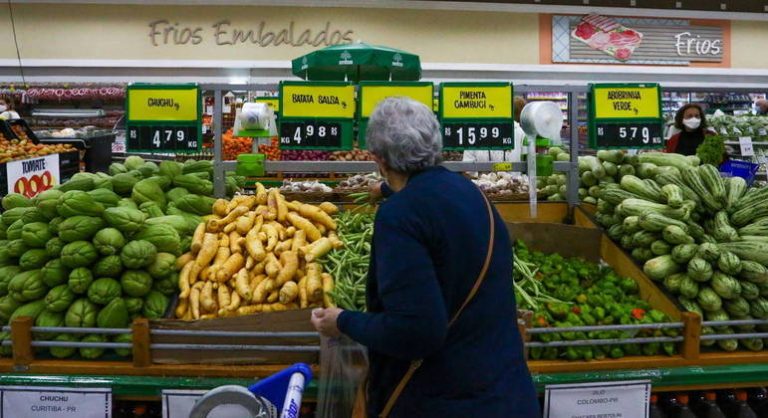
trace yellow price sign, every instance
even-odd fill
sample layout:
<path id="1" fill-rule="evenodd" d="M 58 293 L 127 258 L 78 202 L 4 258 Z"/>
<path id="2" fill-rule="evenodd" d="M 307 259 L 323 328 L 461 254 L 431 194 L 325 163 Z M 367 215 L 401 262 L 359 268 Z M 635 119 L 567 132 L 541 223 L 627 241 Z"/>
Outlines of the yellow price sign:
<path id="1" fill-rule="evenodd" d="M 422 85 L 361 85 L 361 117 L 369 118 L 376 106 L 383 100 L 390 97 L 408 97 L 421 103 L 432 109 L 434 104 L 433 84 L 426 84 Z"/>
<path id="2" fill-rule="evenodd" d="M 512 86 L 456 85 L 443 84 L 442 89 L 442 102 L 443 110 L 442 117 L 448 119 L 454 119 L 503 118 L 512 119 L 513 115 L 512 106 Z"/>
<path id="3" fill-rule="evenodd" d="M 512 171 L 512 163 L 510 162 L 501 162 L 499 163 L 494 163 L 492 166 L 492 171 L 497 172 L 505 172 Z"/>
<path id="4" fill-rule="evenodd" d="M 197 87 L 183 88 L 160 88 L 130 88 L 128 94 L 128 117 L 131 122 L 156 121 L 198 121 L 199 96 Z"/>
<path id="5" fill-rule="evenodd" d="M 660 94 L 658 86 L 616 87 L 609 86 L 596 86 L 594 89 L 595 119 L 648 119 L 661 117 L 659 100 Z"/>
<path id="6" fill-rule="evenodd" d="M 274 112 L 279 112 L 280 110 L 280 102 L 279 98 L 256 98 L 253 102 L 260 103 L 264 103 L 268 105 Z"/>
<path id="7" fill-rule="evenodd" d="M 349 119 L 354 118 L 355 110 L 355 93 L 354 86 L 350 85 L 327 86 L 317 85 L 287 84 L 282 84 L 280 93 L 282 102 L 281 116 L 289 118 L 340 118 Z"/>

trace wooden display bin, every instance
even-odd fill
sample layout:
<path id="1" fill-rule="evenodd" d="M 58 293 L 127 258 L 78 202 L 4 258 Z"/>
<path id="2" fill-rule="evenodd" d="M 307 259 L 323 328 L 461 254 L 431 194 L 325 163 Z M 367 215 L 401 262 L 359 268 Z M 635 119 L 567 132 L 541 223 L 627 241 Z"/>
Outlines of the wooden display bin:
<path id="1" fill-rule="evenodd" d="M 747 364 L 757 362 L 768 362 L 768 347 L 760 352 L 756 352 L 745 350 L 740 350 L 733 352 L 725 352 L 717 348 L 699 348 L 699 338 L 702 319 L 692 313 L 684 312 L 683 315 L 696 317 L 699 329 L 696 334 L 696 348 L 692 347 L 687 358 L 689 365 L 720 365 Z M 602 231 L 602 227 L 598 225 L 595 219 L 596 208 L 592 205 L 581 204 L 574 210 L 574 220 L 576 224 L 589 228 L 593 228 Z M 645 276 L 642 272 L 642 267 L 623 249 L 611 240 L 607 235 L 603 234 L 604 247 L 617 257 L 622 259 L 627 270 L 636 270 Z M 650 285 L 655 289 L 656 293 L 663 296 L 668 300 L 678 309 L 682 309 L 681 305 L 663 289 L 646 277 Z"/>

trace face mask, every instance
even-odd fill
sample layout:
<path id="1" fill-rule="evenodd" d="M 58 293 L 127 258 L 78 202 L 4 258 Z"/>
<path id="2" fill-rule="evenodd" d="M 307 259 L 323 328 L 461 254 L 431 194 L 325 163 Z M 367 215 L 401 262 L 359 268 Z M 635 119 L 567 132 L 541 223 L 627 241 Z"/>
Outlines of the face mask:
<path id="1" fill-rule="evenodd" d="M 694 130 L 699 128 L 701 123 L 701 119 L 697 118 L 691 118 L 689 119 L 684 119 L 683 124 L 688 128 Z"/>
<path id="2" fill-rule="evenodd" d="M 5 112 L 7 110 L 7 106 L 5 105 L 0 105 L 0 112 Z"/>

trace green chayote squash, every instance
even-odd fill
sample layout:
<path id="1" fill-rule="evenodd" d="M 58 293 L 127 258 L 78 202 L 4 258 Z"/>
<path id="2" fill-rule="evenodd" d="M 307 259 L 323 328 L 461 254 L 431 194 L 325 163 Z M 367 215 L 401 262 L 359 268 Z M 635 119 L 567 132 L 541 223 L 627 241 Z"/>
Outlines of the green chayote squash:
<path id="1" fill-rule="evenodd" d="M 86 359 L 96 359 L 100 357 L 104 353 L 105 349 L 103 348 L 84 347 L 79 349 L 80 356 Z M 88 342 L 101 343 L 106 342 L 106 338 L 100 335 L 96 334 L 90 334 L 83 338 L 80 342 Z"/>
<path id="2" fill-rule="evenodd" d="M 35 197 L 36 201 L 35 206 L 47 219 L 51 220 L 58 216 L 57 205 L 58 207 L 58 200 L 63 194 L 62 190 L 50 189 L 41 193 Z"/>
<path id="3" fill-rule="evenodd" d="M 24 253 L 29 250 L 29 247 L 25 245 L 22 239 L 14 239 L 16 240 L 9 241 L 7 245 L 7 252 L 10 257 L 14 257 L 18 258 Z"/>
<path id="4" fill-rule="evenodd" d="M 120 196 L 115 193 L 111 190 L 104 188 L 97 188 L 87 193 L 96 201 L 102 204 L 106 208 L 111 207 L 115 207 L 120 200 Z M 101 179 L 98 183 L 103 183 L 106 179 Z M 106 180 L 107 184 L 111 185 L 111 181 Z"/>
<path id="5" fill-rule="evenodd" d="M 114 192 L 122 196 L 130 196 L 134 186 L 139 180 L 134 176 L 126 172 L 113 175 L 112 184 Z"/>
<path id="6" fill-rule="evenodd" d="M 138 156 L 131 155 L 126 158 L 124 162 L 124 165 L 128 171 L 134 170 L 138 170 L 141 166 L 145 164 L 145 160 L 142 157 Z"/>
<path id="7" fill-rule="evenodd" d="M 203 216 L 212 213 L 212 207 L 215 199 L 203 195 L 193 194 L 189 194 L 179 198 L 175 202 L 176 206 L 179 210 L 196 215 Z"/>
<path id="8" fill-rule="evenodd" d="M 100 230 L 105 226 L 103 221 L 100 217 L 84 216 L 75 216 L 65 219 L 59 226 L 59 236 L 61 240 L 68 243 L 78 241 L 88 241 Z"/>
<path id="9" fill-rule="evenodd" d="M 30 317 L 34 320 L 44 311 L 45 307 L 45 302 L 42 300 L 38 300 L 29 302 L 21 306 L 14 311 L 10 318 L 11 321 L 16 318 L 26 316 Z"/>
<path id="10" fill-rule="evenodd" d="M 165 224 L 144 225 L 133 238 L 136 240 L 143 240 L 153 244 L 157 251 L 175 254 L 180 254 L 180 236 L 173 226 Z"/>
<path id="11" fill-rule="evenodd" d="M 20 273 L 10 280 L 8 287 L 9 294 L 19 301 L 25 302 L 40 299 L 47 293 L 48 289 L 42 279 L 42 274 L 40 269 L 36 269 Z"/>
<path id="12" fill-rule="evenodd" d="M 39 209 L 35 208 L 31 208 L 22 215 L 21 219 L 25 225 L 28 224 L 38 222 L 48 222 L 49 220 Z"/>
<path id="13" fill-rule="evenodd" d="M 116 162 L 111 164 L 110 165 L 108 169 L 108 174 L 112 176 L 116 176 L 118 174 L 123 173 L 127 173 L 128 169 L 121 163 Z"/>
<path id="14" fill-rule="evenodd" d="M 148 178 L 158 173 L 159 172 L 159 168 L 157 164 L 153 162 L 146 162 L 137 168 L 142 174 L 143 178 Z"/>
<path id="15" fill-rule="evenodd" d="M 157 255 L 157 248 L 151 243 L 144 240 L 134 240 L 125 245 L 121 251 L 120 255 L 122 263 L 126 268 L 133 269 L 139 269 L 150 265 L 154 262 Z"/>
<path id="16" fill-rule="evenodd" d="M 140 297 L 128 297 L 124 299 L 129 314 L 136 314 L 141 312 L 144 304 L 144 300 Z"/>
<path id="17" fill-rule="evenodd" d="M 75 299 L 76 295 L 66 284 L 62 284 L 51 289 L 45 297 L 46 309 L 55 312 L 62 312 L 66 311 Z"/>
<path id="18" fill-rule="evenodd" d="M 19 262 L 19 266 L 25 271 L 29 270 L 38 269 L 42 268 L 50 259 L 45 249 L 35 248 L 27 251 L 20 257 Z"/>
<path id="19" fill-rule="evenodd" d="M 72 268 L 89 266 L 98 258 L 98 254 L 93 244 L 87 241 L 76 241 L 63 246 L 61 253 L 61 259 L 63 264 L 67 267 Z"/>
<path id="20" fill-rule="evenodd" d="M 106 208 L 103 216 L 108 225 L 126 234 L 131 234 L 139 230 L 143 224 L 146 218 L 146 215 L 138 209 L 133 209 L 124 207 Z"/>
<path id="21" fill-rule="evenodd" d="M 123 198 L 118 202 L 117 207 L 122 207 L 137 210 L 140 208 L 138 206 L 132 199 L 128 198 Z"/>
<path id="22" fill-rule="evenodd" d="M 7 240 L 12 241 L 21 239 L 24 225 L 24 222 L 20 219 L 9 226 L 6 230 L 6 236 Z"/>
<path id="23" fill-rule="evenodd" d="M 133 341 L 132 334 L 120 334 L 115 336 L 112 341 L 118 343 L 131 343 L 131 345 Z M 132 348 L 115 348 L 114 350 L 116 354 L 123 357 L 129 357 L 132 353 Z"/>
<path id="24" fill-rule="evenodd" d="M 123 299 L 118 297 L 109 302 L 104 308 L 102 308 L 97 317 L 97 325 L 101 328 L 124 328 L 128 327 L 130 320 L 129 313 L 125 302 Z"/>
<path id="25" fill-rule="evenodd" d="M 0 297 L 0 324 L 3 325 L 7 324 L 15 310 L 21 306 L 21 303 L 10 296 Z"/>
<path id="26" fill-rule="evenodd" d="M 93 243 L 100 254 L 108 256 L 118 254 L 125 244 L 125 239 L 122 233 L 117 228 L 106 228 L 97 232 L 93 239 Z"/>
<path id="27" fill-rule="evenodd" d="M 50 347 L 49 351 L 52 356 L 56 358 L 62 359 L 70 357 L 75 354 L 78 348 L 72 347 Z M 54 341 L 63 342 L 75 342 L 80 340 L 75 334 L 60 334 L 53 339 Z"/>
<path id="28" fill-rule="evenodd" d="M 115 255 L 111 255 L 101 259 L 94 264 L 92 268 L 93 274 L 97 277 L 104 277 L 119 278 L 123 270 L 122 262 L 119 256 Z"/>
<path id="29" fill-rule="evenodd" d="M 8 266 L 0 267 L 0 296 L 5 296 L 9 291 L 8 287 L 12 279 L 21 272 L 21 268 L 19 266 L 12 265 Z"/>
<path id="30" fill-rule="evenodd" d="M 147 202 L 154 202 L 158 204 L 163 211 L 167 203 L 163 190 L 155 181 L 148 179 L 138 181 L 134 186 L 131 196 L 133 200 L 139 204 Z"/>
<path id="31" fill-rule="evenodd" d="M 67 283 L 70 272 L 68 268 L 64 266 L 59 258 L 48 261 L 46 264 L 41 270 L 42 274 L 42 280 L 47 286 L 52 287 Z"/>
<path id="32" fill-rule="evenodd" d="M 73 302 L 66 313 L 65 320 L 65 325 L 69 327 L 91 327 L 95 325 L 96 321 L 96 316 L 98 312 L 98 307 L 87 299 L 82 298 Z"/>
<path id="33" fill-rule="evenodd" d="M 89 287 L 93 281 L 93 276 L 91 270 L 87 268 L 83 267 L 79 267 L 72 270 L 69 275 L 68 286 L 73 292 L 78 294 L 82 294 L 86 293 Z"/>
<path id="34" fill-rule="evenodd" d="M 2 207 L 5 211 L 16 208 L 23 207 L 29 207 L 33 206 L 32 201 L 22 195 L 18 193 L 9 193 L 2 198 Z"/>
<path id="35" fill-rule="evenodd" d="M 25 225 L 22 227 L 21 238 L 25 245 L 31 248 L 45 248 L 46 244 L 53 236 L 50 231 L 47 223 L 39 222 L 34 222 Z"/>
<path id="36" fill-rule="evenodd" d="M 59 199 L 57 210 L 60 216 L 67 218 L 74 216 L 100 216 L 104 212 L 104 208 L 102 204 L 95 201 L 95 199 L 86 192 L 78 190 L 66 191 Z"/>
<path id="37" fill-rule="evenodd" d="M 147 267 L 148 273 L 155 279 L 162 279 L 169 276 L 176 271 L 176 256 L 173 254 L 165 252 L 159 252 L 154 262 Z"/>
<path id="38" fill-rule="evenodd" d="M 17 221 L 21 220 L 23 214 L 32 209 L 31 207 L 18 207 L 14 208 L 4 211 L 2 217 L 2 221 L 5 226 L 9 227 Z"/>
<path id="39" fill-rule="evenodd" d="M 144 296 L 150 292 L 152 285 L 152 279 L 150 275 L 144 271 L 140 270 L 126 270 L 121 277 L 121 284 L 124 294 L 135 297 L 140 297 Z"/>
<path id="40" fill-rule="evenodd" d="M 110 278 L 99 278 L 92 282 L 88 288 L 87 295 L 89 300 L 94 303 L 101 305 L 108 305 L 114 298 L 119 298 L 122 292 L 121 284 L 117 280 Z"/>
<path id="41" fill-rule="evenodd" d="M 37 317 L 34 323 L 36 327 L 60 327 L 64 325 L 64 318 L 65 314 L 62 312 L 56 312 L 44 309 Z M 35 333 L 35 338 L 46 340 L 53 338 L 57 334 L 45 333 L 41 333 L 37 332 L 39 333 Z"/>
<path id="42" fill-rule="evenodd" d="M 59 225 L 64 221 L 63 217 L 59 216 L 54 218 L 48 223 L 49 229 L 49 230 L 52 234 L 57 236 L 59 231 Z"/>
<path id="43" fill-rule="evenodd" d="M 48 255 L 52 258 L 59 258 L 61 254 L 62 249 L 65 244 L 61 239 L 57 237 L 53 237 L 46 243 L 45 248 Z"/>
<path id="44" fill-rule="evenodd" d="M 155 319 L 163 317 L 168 307 L 169 301 L 167 297 L 158 291 L 151 291 L 145 298 L 143 310 L 144 316 L 149 319 Z"/>

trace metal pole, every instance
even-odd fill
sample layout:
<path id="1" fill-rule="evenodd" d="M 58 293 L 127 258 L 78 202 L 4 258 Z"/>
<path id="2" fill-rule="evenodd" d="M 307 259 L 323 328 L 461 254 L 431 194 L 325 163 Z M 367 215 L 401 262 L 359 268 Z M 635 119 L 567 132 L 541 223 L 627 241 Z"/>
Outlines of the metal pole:
<path id="1" fill-rule="evenodd" d="M 225 176 L 224 167 L 222 164 L 223 112 L 223 100 L 222 89 L 217 87 L 214 91 L 214 113 L 213 117 L 214 123 L 214 174 L 214 196 L 219 198 L 224 197 L 226 189 L 225 186 Z"/>
<path id="2" fill-rule="evenodd" d="M 569 94 L 569 108 L 571 137 L 570 140 L 570 169 L 567 174 L 568 178 L 567 195 L 567 199 L 568 203 L 571 208 L 575 207 L 579 202 L 579 198 L 578 191 L 580 183 L 580 179 L 578 167 L 579 139 L 578 112 L 578 92 L 572 90 Z"/>

